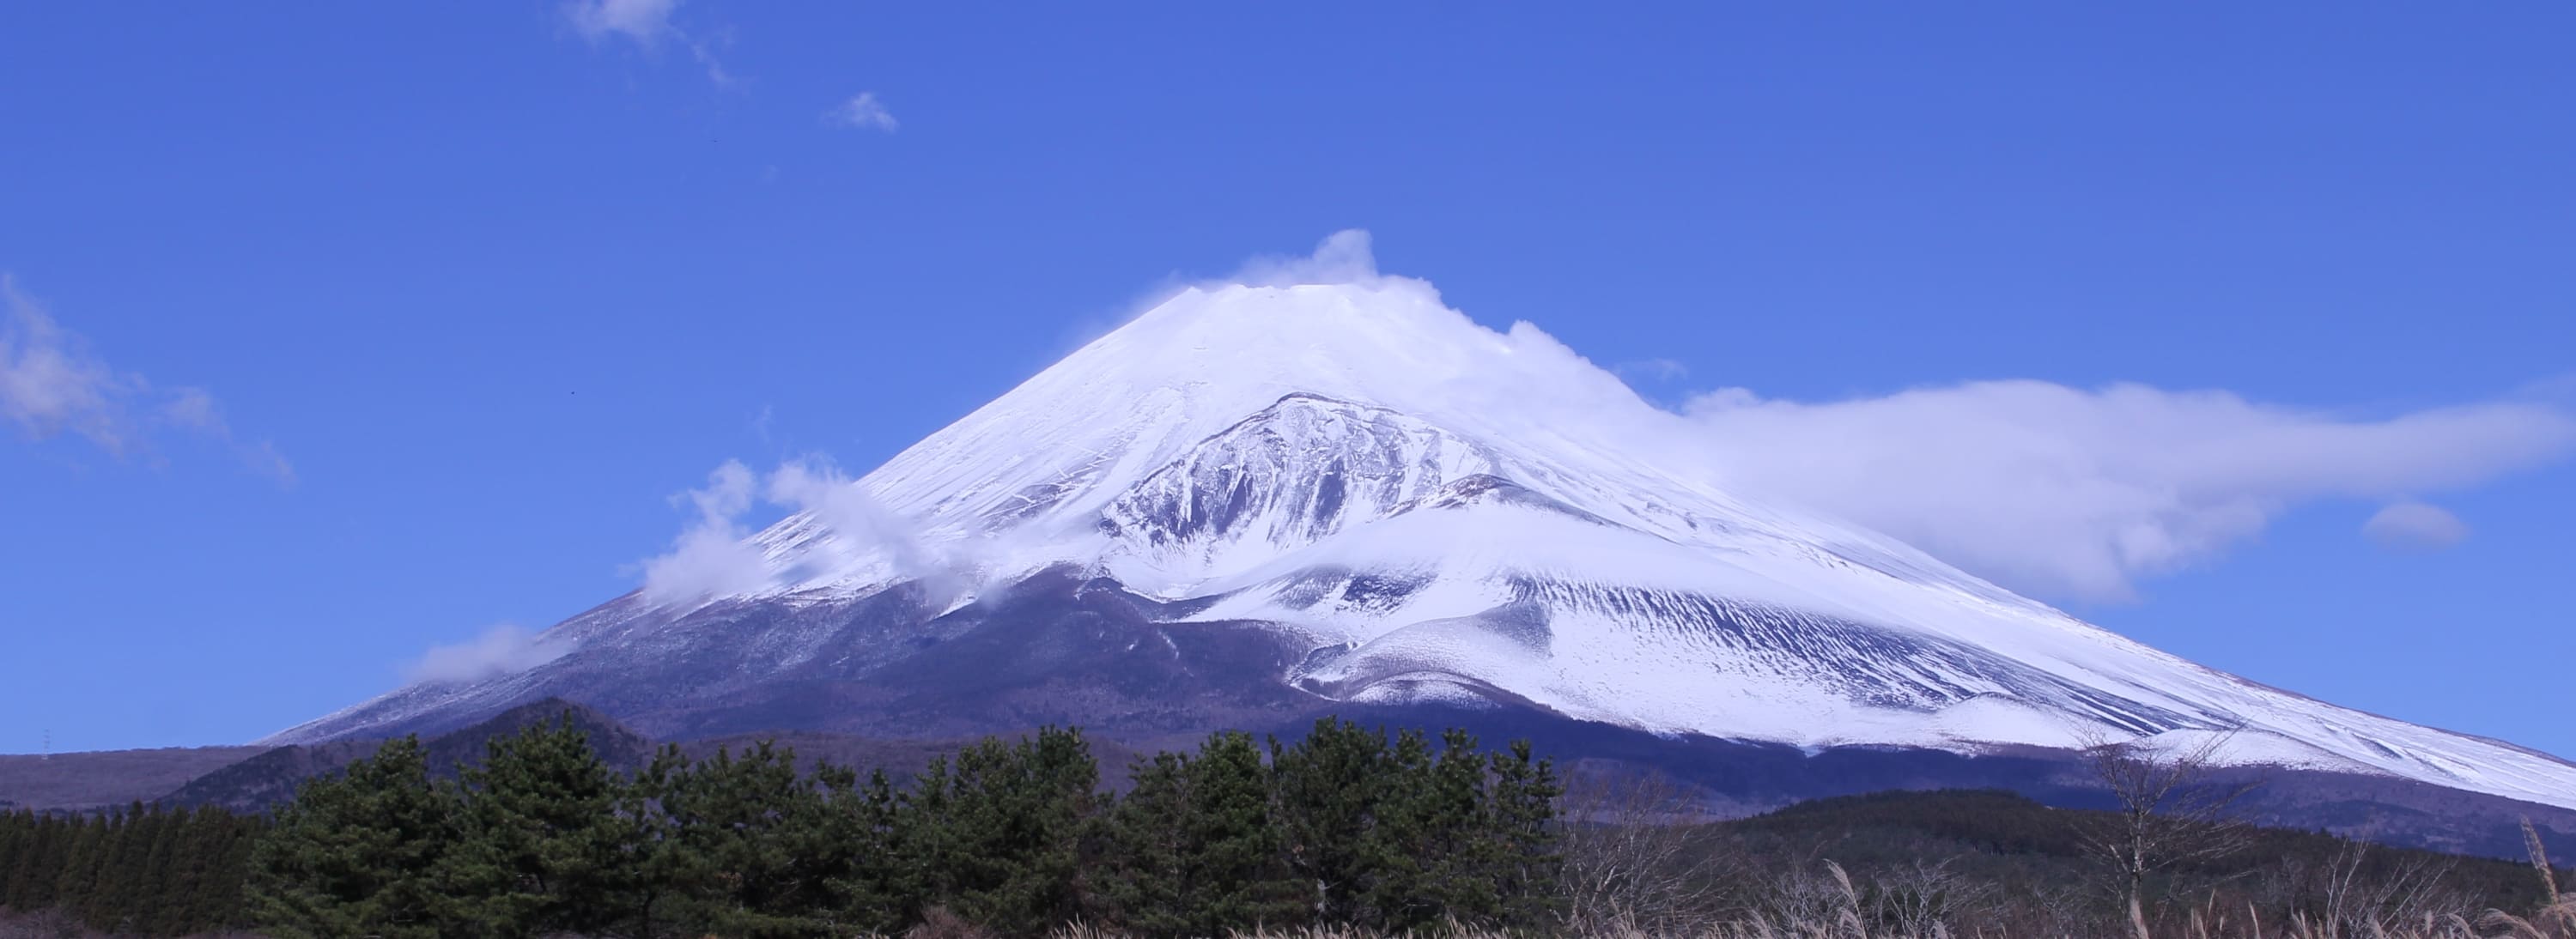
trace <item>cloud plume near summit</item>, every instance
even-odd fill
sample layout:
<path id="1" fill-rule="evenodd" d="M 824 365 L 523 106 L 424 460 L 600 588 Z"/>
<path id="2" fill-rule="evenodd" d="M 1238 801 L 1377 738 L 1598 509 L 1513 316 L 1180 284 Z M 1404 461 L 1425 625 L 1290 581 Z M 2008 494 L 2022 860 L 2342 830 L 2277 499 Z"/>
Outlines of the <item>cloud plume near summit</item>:
<path id="1" fill-rule="evenodd" d="M 1831 401 L 1779 400 L 1742 387 L 1702 391 L 1670 409 L 1648 403 L 1614 375 L 1525 321 L 1496 332 L 1443 305 L 1430 282 L 1379 271 L 1367 231 L 1334 232 L 1306 256 L 1256 258 L 1232 274 L 1183 291 L 1342 285 L 1391 303 L 1429 309 L 1443 322 L 1425 341 L 1500 348 L 1510 374 L 1434 369 L 1438 376 L 1370 374 L 1349 379 L 1364 385 L 1402 386 L 1443 411 L 1512 414 L 1651 459 L 1660 471 L 1781 508 L 1838 519 L 1882 533 L 2012 589 L 2055 599 L 2132 600 L 2139 581 L 2212 561 L 2301 506 L 2336 501 L 2406 505 L 2565 459 L 2576 447 L 2576 415 L 2550 401 L 2506 400 L 2374 415 L 2264 403 L 2222 390 L 2172 390 L 2132 383 L 2088 389 L 2035 380 L 1975 381 Z M 762 478 L 731 462 L 691 496 L 700 516 L 665 555 L 645 563 L 645 595 L 660 600 L 757 590 L 777 573 L 738 521 L 756 498 L 817 518 L 838 537 L 883 554 L 897 570 L 934 570 L 946 562 L 923 551 L 911 525 L 824 464 L 792 463 Z M 2458 543 L 2467 530 L 2452 517 L 2430 535 L 2425 511 L 2409 509 L 2417 525 L 2375 522 L 2370 536 L 2390 544 L 2401 527 L 2414 544 Z M 1262 333 L 1283 357 L 1312 336 L 1276 322 Z M 1673 379 L 1701 374 L 1670 360 L 1657 373 Z M 1358 366 L 1346 361 L 1323 365 L 1348 378 Z"/>
<path id="2" fill-rule="evenodd" d="M 739 460 L 729 460 L 710 472 L 705 487 L 690 490 L 673 499 L 693 509 L 693 520 L 674 541 L 669 551 L 641 563 L 643 597 L 649 601 L 667 604 L 755 592 L 772 583 L 792 560 L 774 564 L 768 552 L 755 542 L 742 520 L 758 503 L 783 508 L 811 520 L 849 555 L 875 554 L 896 577 L 921 578 L 940 573 L 948 561 L 925 547 L 909 522 L 887 511 L 826 458 L 811 456 L 785 462 L 766 474 L 756 474 Z"/>
<path id="3" fill-rule="evenodd" d="M 2132 599 L 2138 581 L 2211 561 L 2298 506 L 2326 500 L 2392 501 L 2414 494 L 2456 491 L 2563 459 L 2576 450 L 2576 414 L 2541 401 L 2500 401 L 2365 417 L 2257 402 L 2220 390 L 2173 391 L 2135 383 L 2088 389 L 2032 380 L 1967 382 L 1835 401 L 1805 402 L 1767 398 L 1750 389 L 1727 388 L 1696 394 L 1678 409 L 1677 421 L 1598 414 L 1599 423 L 1667 441 L 1638 441 L 1707 472 L 1711 482 L 1754 496 L 1824 513 L 1878 530 L 2011 588 L 2056 597 L 2099 601 Z M 1250 285 L 1336 283 L 1375 287 L 1399 278 L 1379 273 L 1365 230 L 1329 235 L 1309 257 L 1258 258 L 1229 280 Z M 2448 515 L 2439 536 L 2414 539 L 2456 544 L 2467 530 Z M 2399 525 L 2381 517 L 2370 534 L 2388 544 Z M 1520 322 L 1510 332 L 1525 336 L 1538 327 Z M 1677 361 L 1663 374 L 1688 373 Z"/>
<path id="4" fill-rule="evenodd" d="M 2563 458 L 2576 446 L 2576 418 L 2543 404 L 2502 402 L 2429 409 L 2378 418 L 2357 418 L 2254 402 L 2224 391 L 2177 392 L 2135 384 L 2088 390 L 2035 381 L 1995 381 L 1911 390 L 1885 396 L 1816 403 L 1764 399 L 1742 388 L 1710 392 L 1688 402 L 1683 414 L 1711 445 L 1709 460 L 1729 484 L 1832 513 L 1914 544 L 1954 564 L 2016 588 L 2092 600 L 2127 599 L 2137 580 L 2208 561 L 2299 505 L 2325 500 L 2385 500 L 2411 493 L 2459 490 Z"/>

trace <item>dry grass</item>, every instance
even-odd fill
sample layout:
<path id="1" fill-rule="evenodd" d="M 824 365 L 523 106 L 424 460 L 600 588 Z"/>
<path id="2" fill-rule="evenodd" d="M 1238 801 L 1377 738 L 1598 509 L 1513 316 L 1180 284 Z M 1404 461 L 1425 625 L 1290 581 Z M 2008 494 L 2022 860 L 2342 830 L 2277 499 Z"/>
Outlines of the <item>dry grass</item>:
<path id="1" fill-rule="evenodd" d="M 113 935 L 90 928 L 67 914 L 53 910 L 25 913 L 0 908 L 0 939 L 114 939 Z M 197 936 L 188 939 L 261 939 L 249 933 L 222 933 Z"/>
<path id="2" fill-rule="evenodd" d="M 2171 939 L 2576 939 L 2576 901 L 2568 901 L 2528 918 L 2493 912 L 2474 921 L 2456 914 L 2432 914 L 2412 924 L 2384 924 L 2353 932 L 2301 919 L 2268 925 L 2246 916 L 2229 916 L 2214 910 L 2192 912 L 2178 929 L 2161 932 L 2136 929 L 2103 933 L 1954 933 L 1938 921 L 1919 932 L 1873 930 L 1852 911 L 1821 920 L 1776 921 L 1757 915 L 1737 921 L 1707 924 L 1688 931 L 1649 932 L 1619 923 L 1547 933 L 1586 939 L 1982 939 L 1986 937 L 2022 939 Z M 1344 926 L 1236 932 L 1229 939 L 1391 939 L 1380 934 Z M 1528 939 L 1532 935 L 1454 927 L 1436 934 L 1452 939 Z M 1124 939 L 1118 932 L 1077 924 L 1053 933 L 1053 939 Z"/>

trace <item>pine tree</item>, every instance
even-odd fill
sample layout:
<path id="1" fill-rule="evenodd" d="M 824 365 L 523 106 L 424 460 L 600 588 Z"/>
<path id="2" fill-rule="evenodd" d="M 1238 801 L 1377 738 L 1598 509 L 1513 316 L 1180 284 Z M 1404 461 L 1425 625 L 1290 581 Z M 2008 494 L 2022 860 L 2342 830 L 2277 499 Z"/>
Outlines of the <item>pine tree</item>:
<path id="1" fill-rule="evenodd" d="M 79 915 L 89 910 L 98 885 L 99 875 L 106 855 L 111 849 L 109 837 L 117 820 L 113 815 L 87 817 L 75 822 L 66 860 L 56 875 L 52 904 Z"/>
<path id="2" fill-rule="evenodd" d="M 1079 731 L 1049 728 L 1012 746 L 991 738 L 961 750 L 953 764 L 937 759 L 921 779 L 899 827 L 898 843 L 921 868 L 910 895 L 912 917 L 932 905 L 945 905 L 970 921 L 1013 934 L 1037 934 L 1078 916 L 1084 883 L 1079 866 L 1080 840 L 1096 799 L 1097 767 Z"/>
<path id="3" fill-rule="evenodd" d="M 1439 822 L 1434 753 L 1420 731 L 1400 730 L 1388 755 L 1382 787 L 1369 802 L 1370 821 L 1359 843 L 1361 870 L 1357 882 L 1358 897 L 1351 923 L 1393 932 L 1438 922 L 1440 915 L 1430 889 L 1436 874 L 1432 866 L 1441 859 L 1431 855 Z"/>
<path id="4" fill-rule="evenodd" d="M 1303 881 L 1311 885 L 1316 921 L 1345 924 L 1360 922 L 1367 869 L 1362 847 L 1375 822 L 1374 808 L 1392 781 L 1394 759 L 1383 732 L 1364 731 L 1357 724 L 1328 717 L 1320 720 L 1305 738 L 1287 748 L 1271 740 L 1276 802 L 1289 863 Z"/>
<path id="5" fill-rule="evenodd" d="M 874 923 L 856 889 L 878 878 L 865 870 L 884 864 L 884 825 L 872 805 L 881 773 L 871 777 L 869 788 L 862 788 L 857 773 L 850 768 L 818 763 L 812 772 L 811 798 L 799 798 L 794 804 L 797 810 L 788 820 L 791 854 L 799 859 L 794 906 L 805 930 L 839 936 Z"/>
<path id="6" fill-rule="evenodd" d="M 211 841 L 222 846 L 220 852 L 210 850 L 198 855 L 206 866 L 200 874 L 191 916 L 198 929 L 209 930 L 239 926 L 250 920 L 246 888 L 258 847 L 265 839 L 262 825 L 256 817 L 240 817 L 218 812 L 219 823 L 208 836 Z"/>
<path id="7" fill-rule="evenodd" d="M 690 764 L 677 745 L 665 745 L 648 764 L 618 785 L 614 801 L 614 825 L 617 833 L 618 883 L 622 885 L 619 916 L 639 939 L 649 939 L 672 924 L 684 899 L 683 892 L 696 880 L 699 867 L 680 839 L 679 826 L 663 805 Z"/>
<path id="8" fill-rule="evenodd" d="M 144 860 L 131 893 L 137 904 L 130 911 L 131 929 L 150 935 L 177 935 L 184 931 L 185 902 L 174 888 L 180 862 L 178 856 L 190 813 L 183 811 L 163 811 L 156 805 L 151 813 L 152 831 L 143 853 Z"/>
<path id="9" fill-rule="evenodd" d="M 488 740 L 485 762 L 464 772 L 460 837 L 441 865 L 438 877 L 444 896 L 442 920 L 451 935 L 521 936 L 560 932 L 597 932 L 622 914 L 619 886 L 621 833 L 613 813 L 618 789 L 610 771 L 568 715 L 552 726 L 534 724 L 516 735 Z"/>
<path id="10" fill-rule="evenodd" d="M 839 820 L 837 831 L 845 840 L 850 857 L 841 877 L 830 886 L 841 907 L 838 922 L 868 934 L 899 933 L 917 906 L 910 898 L 918 896 L 919 866 L 904 842 L 909 811 L 906 798 L 896 791 L 882 769 L 871 772 L 866 783 L 846 791 L 832 790 L 828 811 Z"/>
<path id="11" fill-rule="evenodd" d="M 454 842 L 451 797 L 429 781 L 424 752 L 415 736 L 390 741 L 341 772 L 306 782 L 250 855 L 247 901 L 251 918 L 279 937 L 433 937 L 441 934 L 433 913 L 439 896 L 433 873 Z M 226 922 L 220 906 L 210 902 L 197 916 Z M 220 888 L 222 877 L 207 880 L 208 891 Z"/>
<path id="12" fill-rule="evenodd" d="M 1250 736 L 1236 731 L 1212 735 L 1195 757 L 1181 763 L 1184 786 L 1182 803 L 1167 823 L 1180 831 L 1182 931 L 1194 935 L 1213 935 L 1236 929 L 1296 924 L 1308 915 L 1312 900 L 1303 883 L 1287 865 L 1284 836 L 1273 808 L 1271 774 Z"/>
<path id="13" fill-rule="evenodd" d="M 1184 819 L 1190 808 L 1187 756 L 1163 751 L 1148 760 L 1140 757 L 1130 768 L 1132 787 L 1108 812 L 1101 838 L 1108 870 L 1101 886 L 1109 917 L 1130 932 L 1153 937 L 1186 934 L 1195 920 L 1189 904 L 1189 842 Z"/>
<path id="14" fill-rule="evenodd" d="M 1506 924 L 1526 929 L 1558 923 L 1566 905 L 1561 890 L 1562 861 L 1557 839 L 1557 800 L 1565 791 L 1550 760 L 1533 759 L 1531 744 L 1526 739 L 1513 741 L 1506 752 L 1491 755 L 1488 817 L 1491 827 L 1484 855 L 1491 868 L 1488 875 L 1502 901 L 1499 913 Z"/>
<path id="15" fill-rule="evenodd" d="M 30 860 L 35 832 L 33 817 L 22 811 L 0 811 L 0 907 L 17 907 L 15 888 L 17 871 Z"/>
<path id="16" fill-rule="evenodd" d="M 827 858 L 839 849 L 814 836 L 826 824 L 823 796 L 797 770 L 793 752 L 762 741 L 736 759 L 724 750 L 670 779 L 660 802 L 671 818 L 686 862 L 671 868 L 691 880 L 689 907 L 692 926 L 728 936 L 781 936 L 808 932 L 812 919 L 834 909 L 828 884 L 841 873 Z"/>
<path id="17" fill-rule="evenodd" d="M 24 858 L 9 875 L 7 890 L 8 902 L 13 908 L 31 910 L 54 906 L 55 886 L 68 859 L 70 827 L 64 820 L 51 816 L 36 816 L 29 812 L 27 818 L 33 827 Z"/>
<path id="18" fill-rule="evenodd" d="M 161 832 L 165 816 L 157 807 L 147 807 L 138 800 L 129 805 L 121 815 L 121 824 L 110 834 L 111 845 L 102 868 L 99 884 L 88 908 L 81 912 L 84 920 L 100 927 L 126 933 L 146 931 L 157 898 L 149 881 L 153 847 Z"/>

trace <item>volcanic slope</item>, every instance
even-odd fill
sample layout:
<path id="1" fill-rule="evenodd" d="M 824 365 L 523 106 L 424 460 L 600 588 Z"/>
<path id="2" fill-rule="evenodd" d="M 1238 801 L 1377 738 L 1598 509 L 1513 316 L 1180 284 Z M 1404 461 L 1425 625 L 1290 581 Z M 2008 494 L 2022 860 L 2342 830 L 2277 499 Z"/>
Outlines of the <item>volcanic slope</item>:
<path id="1" fill-rule="evenodd" d="M 1495 332 L 1446 307 L 1427 283 L 1374 276 L 1358 284 L 1190 288 L 744 543 L 764 575 L 712 593 L 643 589 L 563 622 L 540 639 L 562 655 L 518 674 L 406 688 L 274 736 L 281 743 L 450 728 L 547 695 L 585 702 L 660 737 L 794 727 L 932 736 L 1060 722 L 1172 735 L 1349 707 L 1426 704 L 1520 708 L 1634 729 L 1821 748 L 1859 745 L 1990 753 L 2142 736 L 2181 747 L 2227 732 L 2228 760 L 2405 779 L 2555 805 L 2576 807 L 2576 768 L 2549 755 L 2334 706 L 2192 664 L 2022 598 L 1880 534 L 1728 491 L 1703 435 L 1527 323 Z"/>

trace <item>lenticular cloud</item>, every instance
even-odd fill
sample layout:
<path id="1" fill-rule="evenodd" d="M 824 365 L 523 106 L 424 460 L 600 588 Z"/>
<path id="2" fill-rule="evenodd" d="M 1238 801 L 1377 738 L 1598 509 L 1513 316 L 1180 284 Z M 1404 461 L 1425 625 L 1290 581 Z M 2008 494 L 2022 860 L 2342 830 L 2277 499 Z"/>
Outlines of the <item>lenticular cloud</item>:
<path id="1" fill-rule="evenodd" d="M 2327 499 L 2382 500 L 2410 493 L 2461 489 L 2562 458 L 2576 445 L 2576 419 L 2543 404 L 2495 403 L 2426 410 L 2375 419 L 2356 419 L 2253 402 L 2225 392 L 2174 392 L 2133 384 L 2088 391 L 2039 381 L 1973 383 L 1821 404 L 1768 400 L 1741 389 L 1706 394 L 1688 404 L 1687 417 L 1711 445 L 1708 464 L 1732 485 L 1835 514 L 1907 541 L 1954 563 L 2021 589 L 2086 599 L 2125 599 L 2137 580 L 2210 560 L 2300 504 Z M 2425 505 L 2375 525 L 2379 531 L 2422 529 Z"/>

